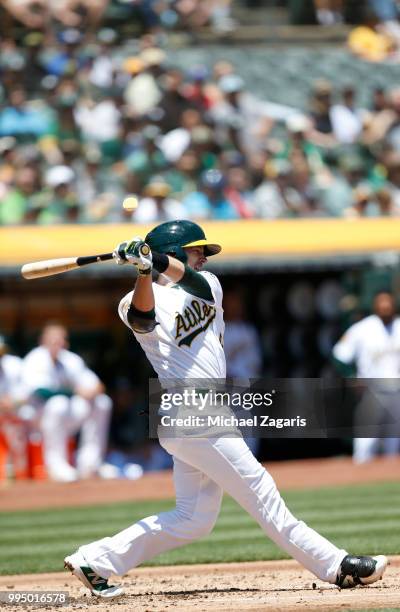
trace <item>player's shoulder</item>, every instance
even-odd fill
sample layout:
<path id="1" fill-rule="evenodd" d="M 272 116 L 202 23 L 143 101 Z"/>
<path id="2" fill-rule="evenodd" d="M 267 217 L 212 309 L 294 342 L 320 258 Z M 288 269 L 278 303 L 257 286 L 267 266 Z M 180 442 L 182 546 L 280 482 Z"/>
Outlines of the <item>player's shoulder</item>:
<path id="1" fill-rule="evenodd" d="M 6 354 L 2 357 L 2 361 L 5 366 L 5 367 L 16 368 L 14 369 L 21 367 L 23 360 L 18 356 Z"/>
<path id="2" fill-rule="evenodd" d="M 221 284 L 219 280 L 216 275 L 211 272 L 207 271 L 200 271 L 199 274 L 203 276 L 208 283 L 210 287 L 214 297 L 215 301 L 221 301 L 223 292 Z"/>
<path id="3" fill-rule="evenodd" d="M 84 362 L 83 358 L 78 354 L 66 349 L 62 349 L 58 356 L 59 361 L 67 366 L 83 366 Z"/>
<path id="4" fill-rule="evenodd" d="M 36 359 L 41 359 L 45 358 L 46 353 L 45 348 L 39 345 L 28 352 L 24 358 L 24 361 L 28 361 Z"/>

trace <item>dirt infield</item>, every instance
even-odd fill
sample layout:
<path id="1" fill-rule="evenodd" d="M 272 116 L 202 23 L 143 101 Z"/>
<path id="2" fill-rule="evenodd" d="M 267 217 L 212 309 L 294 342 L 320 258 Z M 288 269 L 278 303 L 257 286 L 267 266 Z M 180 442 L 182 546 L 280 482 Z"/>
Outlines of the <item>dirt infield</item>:
<path id="1" fill-rule="evenodd" d="M 254 611 L 273 612 L 287 612 L 319 610 L 324 611 L 400 608 L 400 557 L 393 557 L 383 580 L 370 587 L 342 590 L 317 580 L 295 561 L 284 561 L 141 568 L 134 569 L 120 580 L 127 594 L 111 602 L 91 597 L 80 583 L 68 573 L 25 575 L 0 577 L 0 591 L 13 592 L 17 590 L 46 591 L 67 591 L 70 597 L 70 604 L 59 609 L 68 612 L 99 610 L 106 612 L 162 612 L 172 609 L 182 612 Z M 103 481 L 93 480 L 65 485 L 47 482 L 22 482 L 5 485 L 0 489 L 0 510 L 33 509 L 82 505 L 121 501 L 170 498 L 174 495 L 171 472 L 147 475 L 139 481 Z M 302 488 L 400 480 L 400 458 L 389 460 L 381 459 L 364 466 L 354 466 L 349 458 L 273 463 L 266 465 L 281 489 Z M 39 610 L 34 606 L 27 604 L 3 608 L 17 610 Z M 50 605 L 40 609 L 53 610 L 58 609 Z"/>
<path id="2" fill-rule="evenodd" d="M 114 502 L 174 498 L 174 491 L 171 472 L 151 473 L 136 481 L 119 480 L 101 481 L 95 479 L 66 484 L 47 482 L 22 481 L 11 483 L 0 483 L 0 511 L 7 511 L 74 506 Z M 342 485 L 384 481 L 400 480 L 400 458 L 388 459 L 377 459 L 370 463 L 358 466 L 353 464 L 350 458 L 334 458 L 332 459 L 316 459 L 296 461 L 274 462 L 266 465 L 280 489 L 316 488 L 321 486 Z"/>
<path id="3" fill-rule="evenodd" d="M 240 611 L 287 612 L 319 610 L 328 611 L 355 609 L 374 609 L 396 607 L 400 605 L 400 557 L 393 557 L 383 580 L 375 585 L 348 590 L 342 590 L 317 580 L 294 561 L 285 561 L 145 568 L 135 569 L 121 580 L 127 594 L 111 602 L 91 597 L 80 583 L 68 573 L 4 577 L 0 577 L 0 590 L 12 590 L 68 591 L 71 599 L 70 605 L 60 608 L 65 612 L 73 612 L 77 610 L 117 612 L 159 612 L 171 609 L 181 612 Z M 31 606 L 12 606 L 12 610 L 39 610 Z M 50 606 L 46 610 L 57 609 Z"/>

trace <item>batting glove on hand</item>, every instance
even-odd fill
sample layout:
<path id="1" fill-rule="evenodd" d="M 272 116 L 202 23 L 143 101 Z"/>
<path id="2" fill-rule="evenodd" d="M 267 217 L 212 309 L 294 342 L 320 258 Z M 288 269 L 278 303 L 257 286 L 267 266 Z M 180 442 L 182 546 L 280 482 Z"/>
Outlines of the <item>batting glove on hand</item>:
<path id="1" fill-rule="evenodd" d="M 122 265 L 128 262 L 127 261 L 125 254 L 125 250 L 128 244 L 128 240 L 123 242 L 119 243 L 112 253 L 113 258 L 116 262 L 118 265 Z"/>
<path id="2" fill-rule="evenodd" d="M 138 271 L 139 275 L 147 275 L 151 273 L 152 269 L 152 255 L 150 247 L 140 238 L 136 237 L 130 242 L 128 244 L 125 249 L 125 256 L 128 261 L 134 264 Z"/>

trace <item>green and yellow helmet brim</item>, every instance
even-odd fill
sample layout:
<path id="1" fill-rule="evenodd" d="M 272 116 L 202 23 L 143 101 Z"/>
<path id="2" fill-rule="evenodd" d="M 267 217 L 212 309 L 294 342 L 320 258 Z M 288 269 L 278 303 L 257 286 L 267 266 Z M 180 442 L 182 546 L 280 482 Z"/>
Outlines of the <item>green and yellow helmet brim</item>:
<path id="1" fill-rule="evenodd" d="M 215 255 L 221 252 L 222 248 L 220 245 L 216 244 L 210 244 L 206 239 L 203 239 L 195 241 L 182 245 L 182 248 L 201 246 L 205 247 L 204 248 L 204 251 L 206 256 L 210 256 Z"/>

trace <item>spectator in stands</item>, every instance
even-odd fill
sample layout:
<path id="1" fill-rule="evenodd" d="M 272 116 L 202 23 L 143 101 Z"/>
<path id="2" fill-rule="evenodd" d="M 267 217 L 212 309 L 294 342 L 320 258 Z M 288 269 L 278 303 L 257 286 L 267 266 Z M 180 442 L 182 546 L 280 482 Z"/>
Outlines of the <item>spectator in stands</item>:
<path id="1" fill-rule="evenodd" d="M 89 81 L 95 86 L 103 90 L 111 87 L 114 83 L 115 70 L 116 70 L 115 62 L 112 55 L 112 50 L 117 38 L 117 34 L 115 30 L 111 28 L 102 28 L 97 35 L 97 39 L 99 46 L 97 53 L 93 59 L 89 73 Z"/>
<path id="2" fill-rule="evenodd" d="M 15 173 L 17 165 L 17 151 L 16 146 L 17 142 L 14 137 L 4 137 L 0 139 L 0 201 L 5 196 L 13 183 L 15 177 Z"/>
<path id="3" fill-rule="evenodd" d="M 353 448 L 353 460 L 357 463 L 369 462 L 378 453 L 380 442 L 385 455 L 396 455 L 400 449 L 400 437 L 388 437 L 395 435 L 400 436 L 400 427 L 399 398 L 400 384 L 399 380 L 400 362 L 399 352 L 396 348 L 399 342 L 400 320 L 396 313 L 395 299 L 392 293 L 387 291 L 381 291 L 374 297 L 373 314 L 363 319 L 349 328 L 333 349 L 333 355 L 341 372 L 350 374 L 349 366 L 354 365 L 358 378 L 371 379 L 367 386 L 364 397 L 357 409 L 355 420 L 355 427 L 362 427 L 367 423 L 383 436 L 387 437 L 355 438 Z M 371 405 L 370 401 L 371 395 L 375 399 Z"/>
<path id="4" fill-rule="evenodd" d="M 353 202 L 351 206 L 344 210 L 344 216 L 350 218 L 378 216 L 379 212 L 379 208 L 371 188 L 368 184 L 361 184 L 353 190 Z"/>
<path id="5" fill-rule="evenodd" d="M 200 113 L 198 110 L 191 108 L 187 108 L 177 117 L 175 117 L 176 123 L 173 123 L 176 127 L 164 135 L 160 140 L 159 146 L 166 158 L 169 162 L 175 162 L 190 145 L 193 145 L 192 140 L 192 136 L 195 129 L 202 125 L 202 118 Z"/>
<path id="6" fill-rule="evenodd" d="M 344 19 L 343 12 L 343 0 L 314 0 L 315 8 L 316 15 L 318 23 L 323 26 L 331 26 L 339 23 L 343 23 Z"/>
<path id="7" fill-rule="evenodd" d="M 164 69 L 163 65 L 166 58 L 165 52 L 159 48 L 156 47 L 143 50 L 139 57 L 139 64 L 137 64 L 137 73 L 128 84 L 125 89 L 123 96 L 132 117 L 141 117 L 147 115 L 157 107 L 162 98 L 162 91 L 160 81 L 160 76 L 164 73 Z"/>
<path id="8" fill-rule="evenodd" d="M 143 191 L 143 198 L 140 199 L 138 208 L 132 213 L 132 221 L 138 223 L 151 223 L 174 220 L 184 218 L 186 212 L 184 206 L 177 200 L 170 197 L 171 188 L 165 180 L 160 176 L 154 176 L 151 180 L 145 187 Z"/>
<path id="9" fill-rule="evenodd" d="M 74 172 L 69 166 L 59 165 L 49 169 L 45 177 L 47 188 L 46 196 L 33 203 L 29 213 L 31 220 L 44 225 L 67 222 L 75 222 L 79 220 L 80 208 L 76 193 L 73 188 Z"/>
<path id="10" fill-rule="evenodd" d="M 182 154 L 171 169 L 166 172 L 164 176 L 171 188 L 171 196 L 181 200 L 185 198 L 190 193 L 196 190 L 201 165 L 200 160 L 194 149 L 188 147 Z"/>
<path id="11" fill-rule="evenodd" d="M 350 208 L 353 204 L 354 190 L 361 186 L 366 185 L 367 181 L 365 163 L 359 155 L 347 154 L 339 157 L 339 166 L 337 171 L 332 170 L 326 177 L 326 181 L 318 185 L 320 201 L 322 209 L 330 216 L 336 216 L 340 217 L 346 214 L 346 210 Z"/>
<path id="12" fill-rule="evenodd" d="M 375 195 L 379 210 L 378 213 L 379 216 L 400 216 L 400 204 L 395 202 L 394 198 L 391 193 L 387 188 L 382 188 L 377 191 Z"/>
<path id="13" fill-rule="evenodd" d="M 228 200 L 224 192 L 226 185 L 226 178 L 219 170 L 214 169 L 203 172 L 200 179 L 198 190 L 190 194 L 182 201 L 188 218 L 193 219 L 211 219 L 230 220 L 239 218 L 239 215 L 233 204 Z"/>
<path id="14" fill-rule="evenodd" d="M 353 86 L 347 86 L 341 91 L 342 101 L 332 106 L 330 110 L 330 117 L 333 134 L 339 143 L 346 144 L 352 144 L 358 139 L 361 133 L 363 124 L 362 121 L 362 111 L 356 107 L 355 100 L 356 93 Z"/>
<path id="15" fill-rule="evenodd" d="M 57 37 L 57 46 L 51 50 L 49 54 L 44 56 L 44 67 L 47 73 L 56 77 L 67 76 L 71 77 L 80 69 L 84 66 L 85 59 L 82 53 L 81 43 L 83 39 L 83 35 L 78 29 L 71 27 L 60 32 Z"/>
<path id="16" fill-rule="evenodd" d="M 385 162 L 385 166 L 387 170 L 387 177 L 386 190 L 390 195 L 395 209 L 400 210 L 400 152 L 393 151 L 384 158 Z"/>
<path id="17" fill-rule="evenodd" d="M 397 45 L 400 41 L 399 9 L 398 4 L 395 0 L 367 0 L 368 6 L 382 26 L 380 30 L 397 41 Z"/>
<path id="18" fill-rule="evenodd" d="M 94 372 L 90 370 L 78 355 L 68 350 L 68 332 L 62 324 L 50 323 L 43 328 L 39 346 L 28 353 L 24 360 L 22 379 L 30 393 L 30 401 L 40 413 L 40 427 L 43 437 L 45 465 L 49 475 L 53 480 L 66 482 L 95 475 L 101 467 L 106 447 L 111 407 L 111 400 L 104 392 L 104 386 Z M 80 430 L 80 437 L 76 460 L 76 469 L 68 461 L 67 445 L 69 437 L 74 435 Z"/>
<path id="19" fill-rule="evenodd" d="M 292 185 L 292 166 L 287 160 L 277 160 L 266 164 L 265 172 L 265 179 L 261 185 L 255 189 L 253 196 L 253 204 L 256 217 L 270 219 L 293 216 L 297 215 L 303 204 L 303 200 L 301 196 Z"/>
<path id="20" fill-rule="evenodd" d="M 110 0 L 57 0 L 50 4 L 53 17 L 59 21 L 65 26 L 70 27 L 78 27 L 84 30 L 90 29 L 96 31 L 101 18 Z"/>
<path id="21" fill-rule="evenodd" d="M 120 141 L 122 132 L 121 123 L 121 113 L 114 98 L 108 95 L 96 100 L 90 97 L 84 98 L 80 98 L 76 106 L 74 115 L 76 123 L 81 130 L 83 138 L 88 142 L 92 142 L 99 145 L 104 155 L 108 155 L 110 163 L 118 158 L 118 153 L 122 145 Z"/>
<path id="22" fill-rule="evenodd" d="M 149 181 L 154 174 L 158 174 L 166 168 L 167 162 L 164 154 L 161 150 L 159 144 L 159 140 L 161 132 L 157 125 L 146 125 L 141 131 L 135 149 L 123 160 L 128 173 L 128 179 L 127 190 L 133 193 L 140 193 L 145 184 Z"/>
<path id="23" fill-rule="evenodd" d="M 212 107 L 210 111 L 210 117 L 219 129 L 222 143 L 230 143 L 243 152 L 250 152 L 263 147 L 265 140 L 275 121 L 284 121 L 296 111 L 290 107 L 263 101 L 246 91 L 243 79 L 235 74 L 227 74 L 221 78 L 218 84 L 224 96 L 223 100 Z"/>
<path id="24" fill-rule="evenodd" d="M 15 18 L 27 27 L 33 29 L 40 29 L 44 28 L 49 16 L 49 2 L 45 0 L 2 0 L 1 3 L 8 12 Z"/>
<path id="25" fill-rule="evenodd" d="M 227 199 L 234 207 L 239 217 L 244 218 L 250 218 L 253 216 L 252 203 L 252 195 L 250 189 L 250 178 L 245 168 L 238 166 L 233 166 L 226 170 L 226 185 L 224 192 Z"/>
<path id="26" fill-rule="evenodd" d="M 211 101 L 207 91 L 207 79 L 209 75 L 209 71 L 205 65 L 195 65 L 188 70 L 187 77 L 188 82 L 184 83 L 182 89 L 183 96 L 191 103 L 191 105 L 197 108 L 203 112 L 209 109 L 211 105 Z"/>
<path id="27" fill-rule="evenodd" d="M 49 132 L 50 128 L 48 118 L 33 107 L 27 100 L 27 94 L 23 87 L 17 86 L 9 92 L 9 103 L 0 113 L 0 136 L 15 136 L 19 142 L 33 141 Z"/>
<path id="28" fill-rule="evenodd" d="M 314 126 L 314 140 L 319 136 L 319 145 L 327 147 L 332 147 L 336 145 L 337 141 L 334 135 L 331 117 L 332 103 L 332 83 L 324 79 L 315 82 L 312 90 L 310 104 L 310 113 Z"/>
<path id="29" fill-rule="evenodd" d="M 40 175 L 37 169 L 31 166 L 18 168 L 15 174 L 14 185 L 0 197 L 0 225 L 11 225 L 20 224 L 26 221 L 30 220 L 30 211 L 44 203 L 44 194 L 42 188 Z"/>
<path id="30" fill-rule="evenodd" d="M 157 106 L 161 111 L 160 127 L 165 134 L 182 124 L 184 127 L 186 122 L 185 115 L 185 111 L 190 112 L 194 107 L 193 103 L 184 95 L 183 82 L 183 73 L 180 69 L 174 68 L 166 70 L 161 80 L 162 90 L 162 97 Z M 199 123 L 201 117 L 199 113 L 199 119 L 195 123 Z"/>

